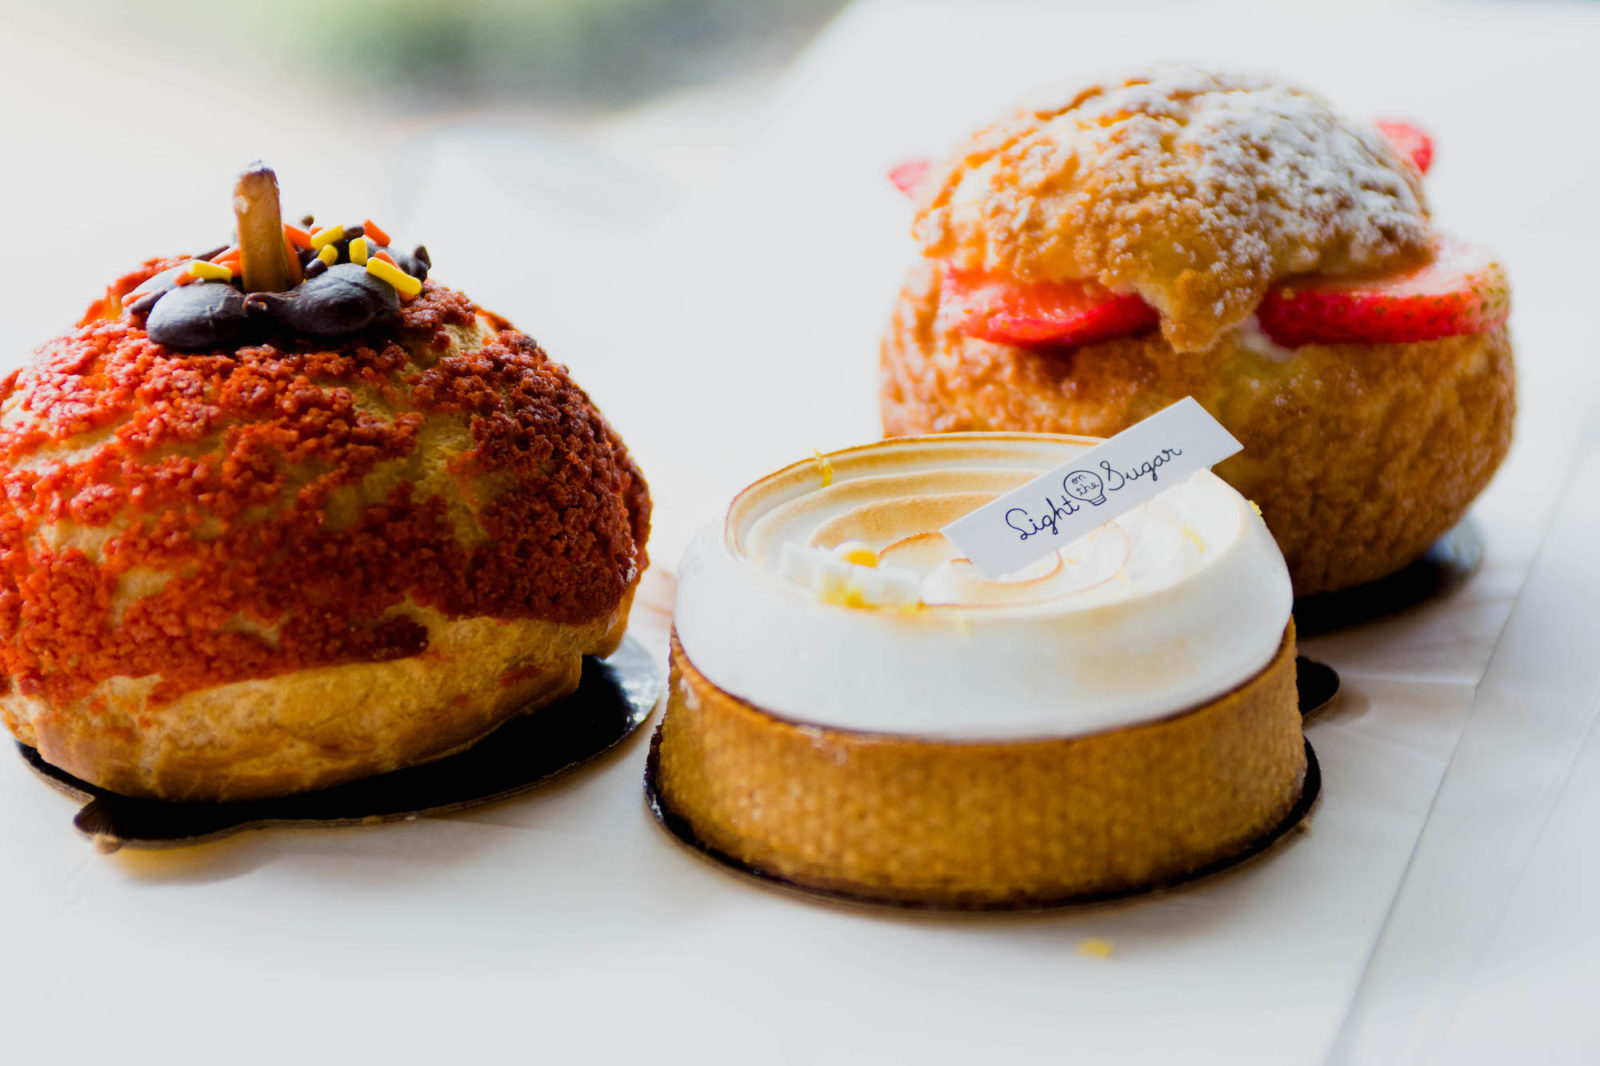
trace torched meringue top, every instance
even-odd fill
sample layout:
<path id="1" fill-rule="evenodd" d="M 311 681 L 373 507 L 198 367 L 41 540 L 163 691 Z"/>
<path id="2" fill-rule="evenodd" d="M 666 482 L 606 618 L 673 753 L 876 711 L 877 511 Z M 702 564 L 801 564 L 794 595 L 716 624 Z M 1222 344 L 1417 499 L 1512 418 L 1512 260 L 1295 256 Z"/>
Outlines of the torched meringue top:
<path id="1" fill-rule="evenodd" d="M 1279 549 L 1249 502 L 1208 471 L 1196 475 L 1079 540 L 1000 580 L 986 580 L 938 530 L 948 523 L 1099 443 L 1091 438 L 1028 434 L 967 433 L 888 440 L 796 463 L 754 483 L 735 498 L 721 526 L 704 529 L 689 548 L 681 568 L 674 622 L 686 656 L 716 686 L 778 716 L 830 728 L 970 740 L 1084 735 L 1168 716 L 1220 697 L 1266 667 L 1281 644 L 1293 598 Z"/>

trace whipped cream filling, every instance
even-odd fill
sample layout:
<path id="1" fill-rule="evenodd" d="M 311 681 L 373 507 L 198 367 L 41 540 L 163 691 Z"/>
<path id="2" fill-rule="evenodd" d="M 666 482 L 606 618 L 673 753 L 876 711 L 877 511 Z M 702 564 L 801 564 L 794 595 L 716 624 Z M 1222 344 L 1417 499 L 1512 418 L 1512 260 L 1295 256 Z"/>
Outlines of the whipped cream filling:
<path id="1" fill-rule="evenodd" d="M 1084 537 L 999 580 L 986 579 L 938 531 L 946 524 L 1099 443 L 1089 438 L 999 433 L 943 435 L 885 441 L 794 464 L 753 484 L 735 498 L 721 524 L 700 531 L 681 564 L 674 622 L 686 656 L 711 683 L 776 715 L 818 726 L 945 739 L 984 740 L 1083 735 L 1165 717 L 1218 698 L 1265 668 L 1279 647 L 1293 605 L 1288 573 L 1275 543 L 1250 503 L 1208 471 L 1196 475 Z"/>
<path id="2" fill-rule="evenodd" d="M 1283 347 L 1271 339 L 1261 327 L 1258 316 L 1252 313 L 1242 321 L 1236 329 L 1233 340 L 1239 347 L 1277 363 L 1283 364 L 1295 359 L 1297 354 L 1294 349 Z"/>

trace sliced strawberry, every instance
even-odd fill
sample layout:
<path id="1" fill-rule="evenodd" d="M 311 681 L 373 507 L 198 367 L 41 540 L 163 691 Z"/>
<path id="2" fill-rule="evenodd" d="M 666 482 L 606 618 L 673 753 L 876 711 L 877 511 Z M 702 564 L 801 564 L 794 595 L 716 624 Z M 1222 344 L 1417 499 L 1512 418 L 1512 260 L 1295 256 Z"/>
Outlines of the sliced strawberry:
<path id="1" fill-rule="evenodd" d="M 1433 155 L 1433 144 L 1431 138 L 1419 128 L 1404 122 L 1386 120 L 1375 122 L 1377 128 L 1401 158 L 1411 161 L 1421 174 L 1427 174 Z"/>
<path id="2" fill-rule="evenodd" d="M 1503 265 L 1486 249 L 1444 239 L 1430 263 L 1406 273 L 1365 280 L 1326 278 L 1286 284 L 1271 289 L 1256 312 L 1263 331 L 1275 342 L 1288 348 L 1313 343 L 1407 343 L 1482 332 L 1503 324 L 1510 313 L 1509 282 Z"/>
<path id="3" fill-rule="evenodd" d="M 941 298 L 941 311 L 956 330 L 980 339 L 1017 346 L 1076 345 L 1145 331 L 1158 325 L 1159 314 L 1137 295 L 1118 295 L 1092 281 L 1046 282 L 1024 282 L 951 269 L 946 271 Z"/>
<path id="4" fill-rule="evenodd" d="M 902 162 L 891 169 L 888 173 L 889 180 L 907 197 L 914 197 L 918 186 L 930 167 L 932 162 L 927 159 L 913 159 Z"/>

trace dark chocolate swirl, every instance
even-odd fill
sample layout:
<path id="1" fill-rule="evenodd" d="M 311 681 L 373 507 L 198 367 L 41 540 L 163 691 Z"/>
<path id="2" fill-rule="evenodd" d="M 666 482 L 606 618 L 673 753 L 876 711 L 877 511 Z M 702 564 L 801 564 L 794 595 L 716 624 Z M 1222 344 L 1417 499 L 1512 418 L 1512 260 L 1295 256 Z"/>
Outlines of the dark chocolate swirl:
<path id="1" fill-rule="evenodd" d="M 194 283 L 172 289 L 161 295 L 150 308 L 145 328 L 150 338 L 168 347 L 186 351 L 211 349 L 236 342 L 246 336 L 251 324 L 245 308 L 245 297 L 229 283 L 217 281 Z"/>
<path id="2" fill-rule="evenodd" d="M 188 264 L 162 271 L 128 294 L 124 302 L 129 315 L 144 318 L 147 335 L 164 346 L 181 351 L 204 351 L 263 338 L 274 332 L 295 334 L 319 340 L 342 340 L 365 332 L 392 329 L 399 325 L 399 296 L 394 288 L 361 265 L 348 261 L 350 240 L 360 235 L 361 227 L 352 227 L 354 234 L 334 243 L 336 262 L 331 266 L 305 252 L 305 279 L 288 291 L 242 293 L 239 279 L 177 284 Z M 419 245 L 413 253 L 395 252 L 373 244 L 368 255 L 386 251 L 402 271 L 424 281 L 432 264 L 426 248 Z"/>
<path id="3" fill-rule="evenodd" d="M 344 338 L 372 329 L 393 327 L 399 323 L 399 298 L 394 288 L 355 263 L 342 263 L 331 267 L 286 292 L 278 293 L 253 293 L 244 299 L 253 315 L 266 315 L 279 324 L 297 333 L 320 339 Z"/>

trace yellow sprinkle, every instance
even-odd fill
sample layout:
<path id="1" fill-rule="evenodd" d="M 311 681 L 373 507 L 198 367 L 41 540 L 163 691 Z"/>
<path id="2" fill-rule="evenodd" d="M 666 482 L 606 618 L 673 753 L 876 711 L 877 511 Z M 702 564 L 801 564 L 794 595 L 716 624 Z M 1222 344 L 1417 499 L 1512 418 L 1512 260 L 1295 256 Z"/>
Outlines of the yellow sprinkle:
<path id="1" fill-rule="evenodd" d="M 1247 499 L 1247 501 L 1252 509 L 1258 517 L 1262 515 L 1261 509 L 1255 501 Z"/>
<path id="2" fill-rule="evenodd" d="M 1188 540 L 1195 545 L 1197 551 L 1204 553 L 1206 549 L 1206 543 L 1202 536 L 1192 527 L 1185 523 L 1183 527 L 1183 532 Z"/>
<path id="3" fill-rule="evenodd" d="M 846 583 L 834 588 L 823 590 L 818 597 L 820 601 L 827 604 L 855 608 L 865 608 L 873 606 L 867 599 L 863 590 L 860 585 L 853 583 Z"/>
<path id="4" fill-rule="evenodd" d="M 366 270 L 389 284 L 401 293 L 414 296 L 421 292 L 422 283 L 417 279 L 381 259 L 375 257 L 367 259 Z"/>
<path id="5" fill-rule="evenodd" d="M 336 248 L 332 244 L 322 247 L 317 254 L 317 258 L 326 264 L 332 266 L 337 262 L 338 252 Z"/>
<path id="6" fill-rule="evenodd" d="M 868 545 L 860 541 L 847 541 L 838 545 L 834 550 L 836 557 L 845 562 L 868 567 L 876 567 L 879 561 L 877 553 Z"/>
<path id="7" fill-rule="evenodd" d="M 310 242 L 313 249 L 319 251 L 332 243 L 342 239 L 345 230 L 341 223 L 322 229 L 310 235 Z"/>
<path id="8" fill-rule="evenodd" d="M 192 261 L 188 268 L 188 273 L 198 279 L 230 280 L 233 275 L 232 269 L 224 265 L 201 261 Z"/>
<path id="9" fill-rule="evenodd" d="M 368 260 L 368 246 L 365 238 L 361 237 L 351 241 L 348 247 L 350 262 L 359 265 L 364 265 Z"/>
<path id="10" fill-rule="evenodd" d="M 1104 959 L 1110 957 L 1113 952 L 1113 946 L 1111 942 L 1100 938 L 1090 937 L 1083 940 L 1080 944 L 1078 950 L 1080 954 Z"/>
<path id="11" fill-rule="evenodd" d="M 815 460 L 818 465 L 822 487 L 829 487 L 833 481 L 834 471 L 831 463 L 821 452 L 814 449 Z"/>

